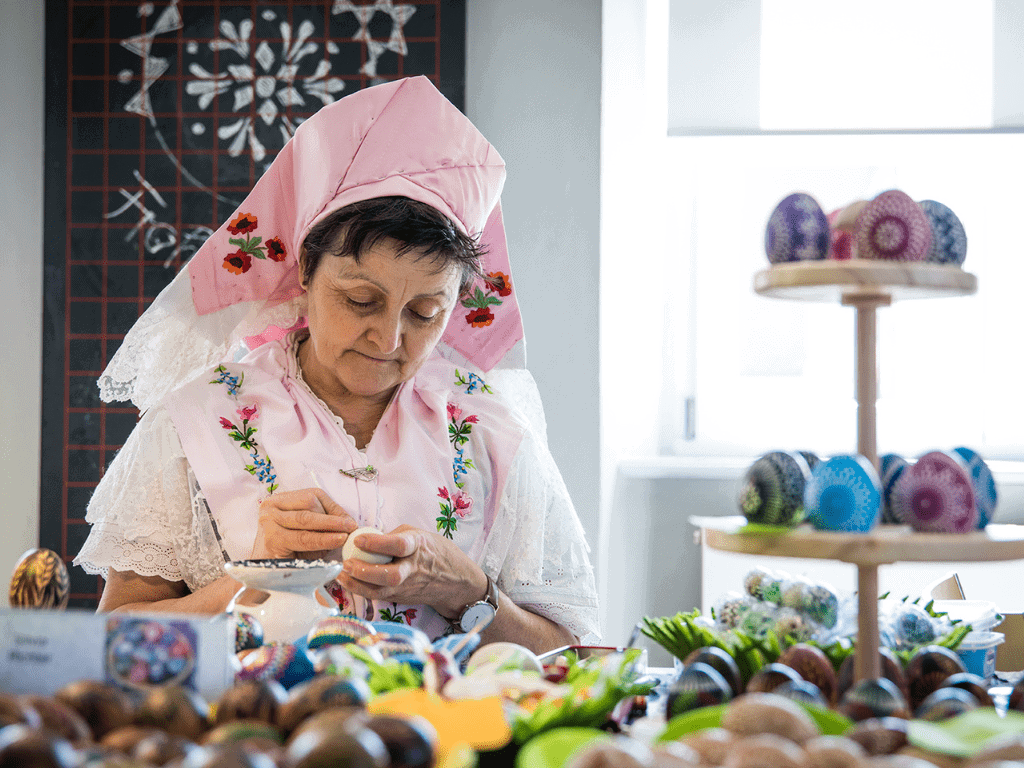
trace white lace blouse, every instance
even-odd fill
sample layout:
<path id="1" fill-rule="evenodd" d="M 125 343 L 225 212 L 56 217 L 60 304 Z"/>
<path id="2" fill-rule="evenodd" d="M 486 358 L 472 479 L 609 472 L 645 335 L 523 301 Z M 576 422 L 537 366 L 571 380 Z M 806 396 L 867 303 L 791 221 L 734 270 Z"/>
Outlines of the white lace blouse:
<path id="1" fill-rule="evenodd" d="M 104 475 L 90 501 L 86 519 L 93 529 L 74 562 L 90 573 L 105 575 L 108 568 L 183 582 L 194 591 L 222 576 L 226 557 L 215 534 L 206 501 L 189 466 L 173 423 L 165 408 L 158 406 L 146 412 Z M 496 523 L 479 564 L 514 602 L 567 628 L 587 645 L 600 639 L 595 580 L 584 533 L 556 465 L 542 437 L 528 430 L 517 452 L 505 484 Z"/>

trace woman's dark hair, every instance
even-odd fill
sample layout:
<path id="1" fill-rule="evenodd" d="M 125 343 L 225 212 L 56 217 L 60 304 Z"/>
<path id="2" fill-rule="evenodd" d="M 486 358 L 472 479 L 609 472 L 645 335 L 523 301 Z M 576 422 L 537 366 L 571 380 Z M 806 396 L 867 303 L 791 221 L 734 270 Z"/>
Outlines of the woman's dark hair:
<path id="1" fill-rule="evenodd" d="M 397 241 L 400 245 L 397 256 L 413 253 L 416 259 L 427 258 L 441 270 L 452 264 L 459 265 L 462 275 L 459 293 L 466 291 L 475 278 L 482 278 L 481 257 L 485 254 L 477 240 L 463 233 L 450 219 L 431 206 L 402 196 L 389 196 L 370 199 L 354 203 L 333 212 L 311 229 L 304 241 L 305 257 L 301 265 L 303 284 L 309 284 L 324 254 L 350 256 L 358 262 L 362 253 L 384 240 Z"/>

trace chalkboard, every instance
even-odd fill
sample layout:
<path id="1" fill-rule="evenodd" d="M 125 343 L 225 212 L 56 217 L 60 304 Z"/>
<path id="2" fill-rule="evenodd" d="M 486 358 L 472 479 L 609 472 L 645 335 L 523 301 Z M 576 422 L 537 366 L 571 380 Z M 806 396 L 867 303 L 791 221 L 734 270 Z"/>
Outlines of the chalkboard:
<path id="1" fill-rule="evenodd" d="M 59 553 L 70 564 L 89 534 L 84 512 L 93 490 L 138 419 L 134 407 L 100 403 L 95 381 L 136 319 L 243 198 L 299 124 L 324 105 L 369 85 L 411 75 L 426 75 L 460 110 L 464 104 L 465 0 L 371 0 L 367 2 L 265 2 L 238 0 L 147 2 L 116 0 L 48 0 L 46 11 L 45 244 L 44 248 L 43 389 L 40 544 Z M 71 606 L 94 607 L 102 589 L 102 579 L 71 568 Z"/>

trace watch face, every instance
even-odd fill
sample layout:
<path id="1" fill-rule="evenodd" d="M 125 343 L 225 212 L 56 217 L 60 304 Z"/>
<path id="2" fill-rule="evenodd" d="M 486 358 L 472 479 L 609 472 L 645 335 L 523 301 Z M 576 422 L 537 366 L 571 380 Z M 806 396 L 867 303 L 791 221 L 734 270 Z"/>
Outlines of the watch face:
<path id="1" fill-rule="evenodd" d="M 477 624 L 482 624 L 484 628 L 492 621 L 495 615 L 495 609 L 489 603 L 481 602 L 473 605 L 466 609 L 461 618 L 460 624 L 463 632 L 470 632 Z"/>

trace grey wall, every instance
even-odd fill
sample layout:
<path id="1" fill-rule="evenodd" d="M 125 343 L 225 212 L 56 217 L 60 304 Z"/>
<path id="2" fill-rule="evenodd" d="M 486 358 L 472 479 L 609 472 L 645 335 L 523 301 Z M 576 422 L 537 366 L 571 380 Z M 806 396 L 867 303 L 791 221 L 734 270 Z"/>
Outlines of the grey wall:
<path id="1" fill-rule="evenodd" d="M 0 574 L 8 573 L 21 553 L 34 545 L 38 538 L 42 273 L 43 13 L 44 3 L 19 0 L 0 0 L 0 129 L 0 227 L 6 244 L 0 249 L 0 328 L 4 329 L 0 362 L 0 488 L 3 504 L 0 520 L 4 533 L 0 540 Z"/>

